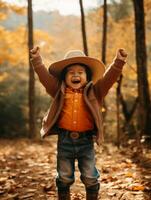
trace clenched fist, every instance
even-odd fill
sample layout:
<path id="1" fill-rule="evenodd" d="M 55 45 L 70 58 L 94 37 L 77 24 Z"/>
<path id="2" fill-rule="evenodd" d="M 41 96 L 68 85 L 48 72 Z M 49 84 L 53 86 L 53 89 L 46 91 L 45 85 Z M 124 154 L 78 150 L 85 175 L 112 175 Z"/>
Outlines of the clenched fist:
<path id="1" fill-rule="evenodd" d="M 126 51 L 124 49 L 120 48 L 119 50 L 118 48 L 116 55 L 116 59 L 119 59 L 123 61 L 126 61 L 128 55 Z"/>
<path id="2" fill-rule="evenodd" d="M 37 46 L 32 49 L 30 51 L 31 58 L 34 58 L 32 59 L 39 57 L 40 57 L 40 48 Z"/>

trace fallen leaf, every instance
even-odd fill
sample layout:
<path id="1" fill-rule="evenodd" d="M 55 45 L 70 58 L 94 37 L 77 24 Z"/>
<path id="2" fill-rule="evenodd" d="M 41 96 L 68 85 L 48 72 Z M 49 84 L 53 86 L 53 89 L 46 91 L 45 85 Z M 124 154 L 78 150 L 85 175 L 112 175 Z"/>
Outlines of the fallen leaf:
<path id="1" fill-rule="evenodd" d="M 34 196 L 35 194 L 30 193 L 30 194 L 23 195 L 18 198 L 22 199 L 27 199 Z"/>
<path id="2" fill-rule="evenodd" d="M 109 192 L 106 194 L 112 197 L 117 195 L 116 194 L 115 192 L 114 192 Z"/>
<path id="3" fill-rule="evenodd" d="M 53 190 L 55 190 L 55 187 L 54 182 L 52 182 L 48 184 L 43 186 L 43 190 L 46 192 Z"/>
<path id="4" fill-rule="evenodd" d="M 144 191 L 145 187 L 142 185 L 138 185 L 130 187 L 130 190 L 135 191 Z"/>
<path id="5" fill-rule="evenodd" d="M 0 178 L 0 184 L 4 184 L 7 180 L 9 178 L 5 177 L 1 177 L 3 178 Z"/>
<path id="6" fill-rule="evenodd" d="M 124 175 L 127 177 L 133 177 L 133 174 L 130 172 L 128 172 Z"/>

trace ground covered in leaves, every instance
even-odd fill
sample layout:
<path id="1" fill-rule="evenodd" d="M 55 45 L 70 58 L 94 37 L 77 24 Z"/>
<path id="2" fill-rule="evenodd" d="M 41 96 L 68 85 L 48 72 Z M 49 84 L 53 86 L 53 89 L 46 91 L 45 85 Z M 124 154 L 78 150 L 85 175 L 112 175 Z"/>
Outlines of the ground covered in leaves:
<path id="1" fill-rule="evenodd" d="M 56 144 L 57 138 L 54 136 L 46 140 L 40 141 L 33 141 L 25 139 L 11 140 L 0 139 L 0 200 L 16 200 L 20 199 L 31 200 L 57 200 L 57 194 L 55 185 L 56 167 Z M 130 147 L 119 149 L 115 146 L 111 144 L 106 144 L 100 148 L 96 148 L 96 158 L 97 166 L 100 171 L 101 175 L 100 179 L 101 185 L 100 195 L 99 199 L 104 200 L 151 200 L 151 150 L 145 149 L 139 154 L 135 151 L 135 147 L 133 148 Z M 75 173 L 76 180 L 74 184 L 71 188 L 71 192 L 72 200 L 85 200 L 85 195 L 84 186 L 80 181 L 78 169 L 76 166 L 76 175 Z"/>

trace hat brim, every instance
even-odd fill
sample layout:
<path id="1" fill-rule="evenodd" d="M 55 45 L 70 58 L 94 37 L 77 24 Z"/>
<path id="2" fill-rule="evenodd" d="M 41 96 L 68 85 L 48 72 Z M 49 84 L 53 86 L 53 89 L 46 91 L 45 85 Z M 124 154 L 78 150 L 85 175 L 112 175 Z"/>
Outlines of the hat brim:
<path id="1" fill-rule="evenodd" d="M 82 56 L 78 57 L 74 57 L 62 60 L 52 63 L 49 67 L 49 73 L 55 76 L 56 77 L 60 78 L 61 73 L 63 69 L 69 65 L 73 64 L 78 63 L 84 64 L 88 66 L 92 72 L 92 80 L 95 84 L 96 83 L 98 79 L 102 78 L 105 71 L 105 65 L 100 60 L 87 56 Z"/>

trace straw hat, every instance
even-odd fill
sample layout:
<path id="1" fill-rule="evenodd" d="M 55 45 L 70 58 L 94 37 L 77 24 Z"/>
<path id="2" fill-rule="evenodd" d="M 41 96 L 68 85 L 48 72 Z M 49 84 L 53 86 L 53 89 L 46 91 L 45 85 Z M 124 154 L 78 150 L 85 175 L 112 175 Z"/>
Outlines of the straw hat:
<path id="1" fill-rule="evenodd" d="M 79 63 L 83 64 L 88 66 L 92 72 L 92 79 L 94 83 L 103 76 L 103 75 L 105 71 L 105 66 L 102 62 L 95 58 L 90 57 L 85 55 L 82 51 L 78 50 L 71 50 L 65 54 L 64 59 L 53 63 L 49 66 L 49 73 L 59 78 L 63 69 L 69 65 Z"/>

